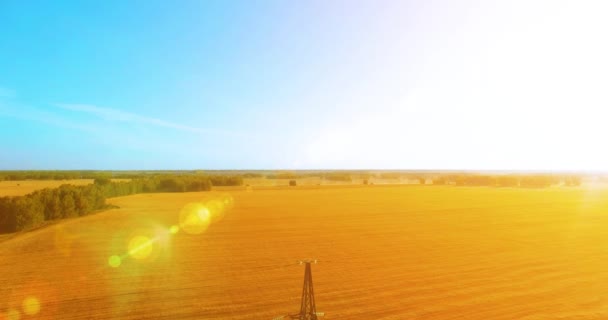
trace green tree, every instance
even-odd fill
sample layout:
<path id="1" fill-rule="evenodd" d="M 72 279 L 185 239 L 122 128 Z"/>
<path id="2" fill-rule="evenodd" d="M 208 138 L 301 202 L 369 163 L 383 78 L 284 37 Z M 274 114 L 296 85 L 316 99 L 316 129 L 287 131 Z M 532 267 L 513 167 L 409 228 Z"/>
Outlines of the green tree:
<path id="1" fill-rule="evenodd" d="M 65 192 L 61 197 L 61 210 L 62 218 L 69 218 L 78 216 L 78 214 L 74 197 L 71 192 Z"/>
<path id="2" fill-rule="evenodd" d="M 40 203 L 33 201 L 28 197 L 15 197 L 13 200 L 13 213 L 15 217 L 15 230 L 17 231 L 22 230 L 40 225 L 44 220 L 44 216 L 43 209 Z"/>

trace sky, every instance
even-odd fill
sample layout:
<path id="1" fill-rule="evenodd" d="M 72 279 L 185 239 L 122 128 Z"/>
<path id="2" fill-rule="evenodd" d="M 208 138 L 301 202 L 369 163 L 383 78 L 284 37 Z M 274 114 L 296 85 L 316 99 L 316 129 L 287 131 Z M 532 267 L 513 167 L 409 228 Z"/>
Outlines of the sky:
<path id="1" fill-rule="evenodd" d="M 163 169 L 404 169 L 495 170 L 608 170 L 607 126 L 608 94 L 608 1 L 507 0 L 503 1 L 386 1 L 38 1 L 0 0 L 0 170 L 52 169 L 142 170 Z"/>

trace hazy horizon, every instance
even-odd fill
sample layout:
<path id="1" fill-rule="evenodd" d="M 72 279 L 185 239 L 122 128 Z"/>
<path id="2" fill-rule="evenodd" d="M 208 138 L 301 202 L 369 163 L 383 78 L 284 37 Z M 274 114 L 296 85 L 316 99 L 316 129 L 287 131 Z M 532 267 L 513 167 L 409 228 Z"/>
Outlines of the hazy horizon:
<path id="1" fill-rule="evenodd" d="M 608 154 L 602 147 L 608 128 L 603 122 L 608 98 L 604 91 L 608 83 L 608 46 L 602 39 L 607 26 L 608 3 L 600 1 L 443 1 L 431 2 L 413 1 L 207 2 L 185 1 L 177 3 L 150 1 L 143 6 L 133 2 L 72 3 L 5 1 L 0 2 L 0 141 L 2 170 L 118 170 L 185 169 L 288 170 L 329 168 L 395 170 L 405 168 L 416 170 L 608 171 Z"/>
<path id="2" fill-rule="evenodd" d="M 401 173 L 406 174 L 411 173 L 434 174 L 448 174 L 452 173 L 457 174 L 524 174 L 558 174 L 595 175 L 601 175 L 608 174 L 608 170 L 546 170 L 538 169 L 515 170 L 487 169 L 483 170 L 469 169 L 383 169 L 365 168 L 343 169 L 322 168 L 304 169 L 291 169 L 287 168 L 269 169 L 211 169 L 199 168 L 177 169 L 164 169 L 70 169 L 66 170 L 60 169 L 20 169 L 16 170 L 10 169 L 0 169 L 0 173 L 15 172 L 107 172 L 116 173 L 147 172 L 155 172 L 162 173 L 179 172 L 222 173 L 233 173 L 237 174 L 246 173 L 297 173 L 301 172 L 306 173 L 327 173 L 336 172 L 359 173 Z"/>

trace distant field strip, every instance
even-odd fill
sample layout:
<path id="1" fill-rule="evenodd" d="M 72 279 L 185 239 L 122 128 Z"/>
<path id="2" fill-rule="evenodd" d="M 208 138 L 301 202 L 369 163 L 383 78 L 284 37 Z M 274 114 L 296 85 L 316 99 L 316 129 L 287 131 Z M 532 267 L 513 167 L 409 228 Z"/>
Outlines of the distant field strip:
<path id="1" fill-rule="evenodd" d="M 312 270 L 318 312 L 325 312 L 325 319 L 608 319 L 608 190 L 576 188 L 529 189 L 419 186 L 370 186 L 353 188 L 287 188 L 271 190 L 230 191 L 235 205 L 222 220 L 212 223 L 202 234 L 186 234 L 183 229 L 169 237 L 150 262 L 125 257 L 117 267 L 108 266 L 108 258 L 128 251 L 129 240 L 138 232 L 158 229 L 167 230 L 180 222 L 180 211 L 187 203 L 222 196 L 221 192 L 141 194 L 109 199 L 118 209 L 67 221 L 0 241 L 0 314 L 19 313 L 25 320 L 24 298 L 33 297 L 39 304 L 38 318 L 183 319 L 267 319 L 298 311 L 304 268 L 294 262 L 306 258 L 320 259 Z"/>
<path id="2" fill-rule="evenodd" d="M 13 181 L 0 181 L 0 197 L 5 196 L 20 196 L 32 193 L 32 192 L 46 188 L 56 188 L 63 184 L 82 185 L 87 185 L 93 183 L 93 179 L 79 179 L 75 180 L 35 180 Z"/>
<path id="3" fill-rule="evenodd" d="M 32 193 L 35 191 L 47 188 L 56 188 L 62 185 L 67 184 L 75 185 L 75 186 L 92 184 L 94 180 L 92 179 L 75 179 L 71 180 L 27 180 L 5 181 L 0 181 L 0 197 L 9 196 L 21 196 Z M 112 179 L 112 181 L 128 181 L 131 179 Z"/>

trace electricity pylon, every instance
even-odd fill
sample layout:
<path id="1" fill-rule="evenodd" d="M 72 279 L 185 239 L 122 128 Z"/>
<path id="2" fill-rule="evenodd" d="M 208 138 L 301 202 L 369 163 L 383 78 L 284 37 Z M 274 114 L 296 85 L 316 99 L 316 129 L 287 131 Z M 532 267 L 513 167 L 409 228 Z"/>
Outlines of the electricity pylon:
<path id="1" fill-rule="evenodd" d="M 311 263 L 317 263 L 317 260 L 300 260 L 299 263 L 301 265 L 305 264 L 305 269 L 304 282 L 302 292 L 301 304 L 299 313 L 275 318 L 272 320 L 280 320 L 288 317 L 292 319 L 305 320 L 318 320 L 318 317 L 324 316 L 324 313 L 316 311 L 316 307 L 315 303 L 314 292 L 311 269 Z"/>
<path id="2" fill-rule="evenodd" d="M 314 296 L 314 292 L 312 279 L 311 268 L 311 263 L 316 263 L 316 260 L 303 260 L 298 262 L 301 264 L 305 264 L 305 271 L 301 302 L 300 312 L 295 319 L 306 320 L 317 320 L 316 308 Z"/>

